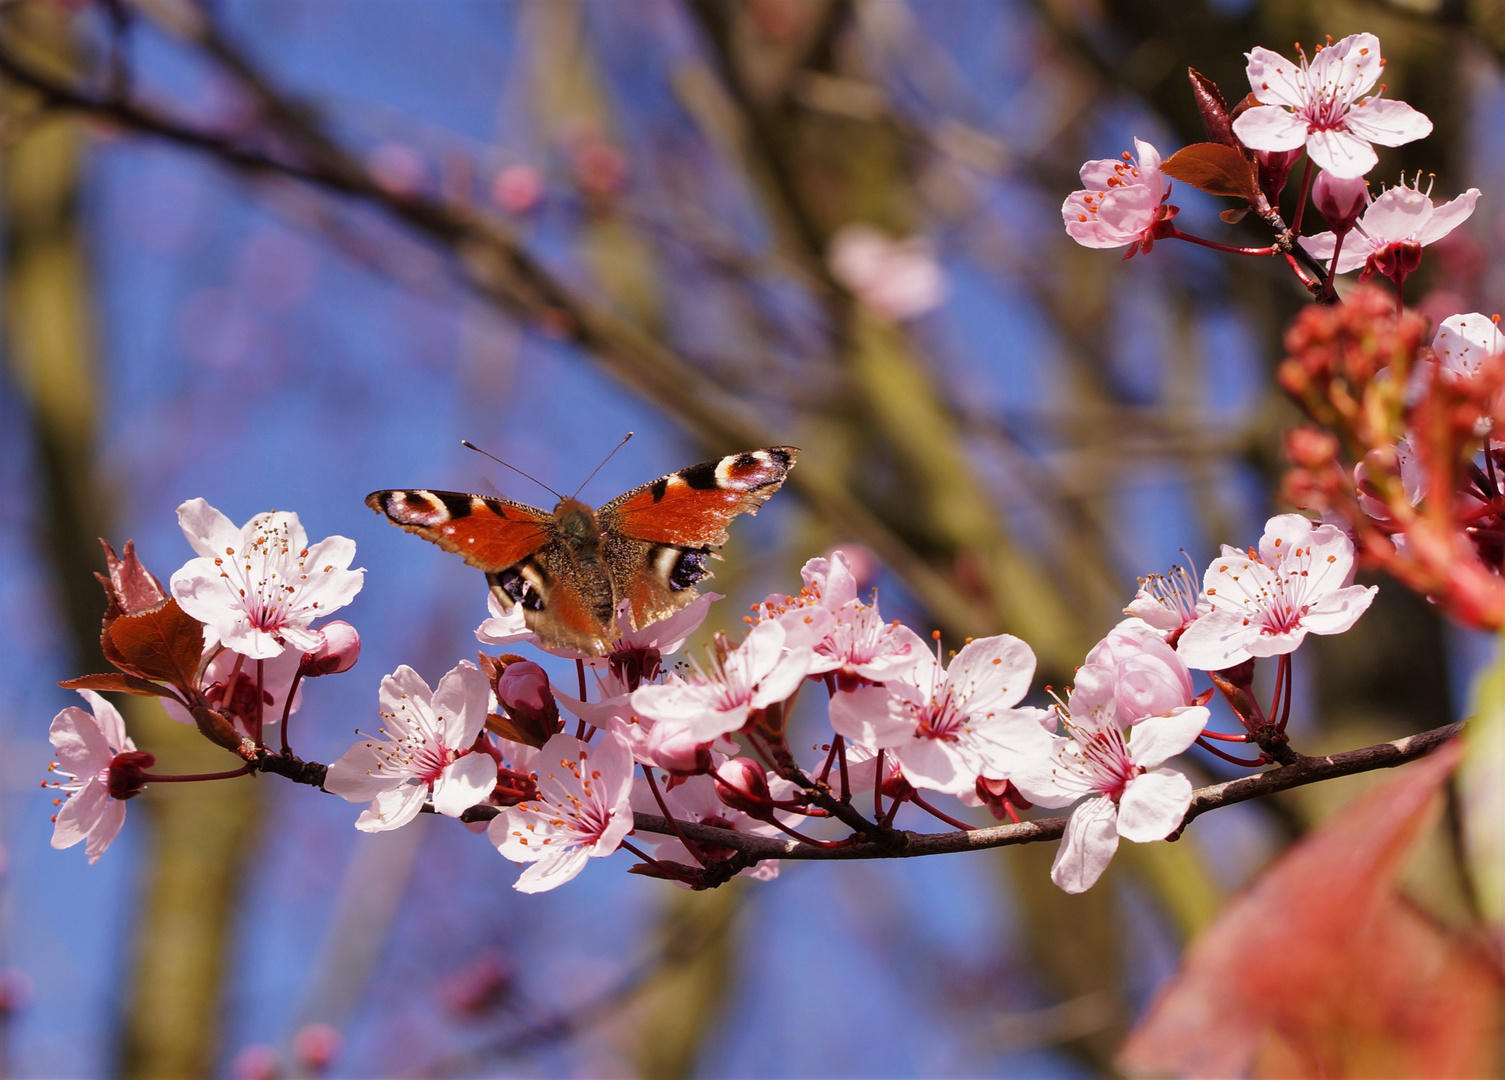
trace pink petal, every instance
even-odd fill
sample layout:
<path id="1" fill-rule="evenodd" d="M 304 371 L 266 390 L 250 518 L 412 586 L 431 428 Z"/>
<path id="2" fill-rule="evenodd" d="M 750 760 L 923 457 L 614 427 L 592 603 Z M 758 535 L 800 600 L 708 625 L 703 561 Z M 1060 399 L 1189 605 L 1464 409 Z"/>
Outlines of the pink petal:
<path id="1" fill-rule="evenodd" d="M 1297 109 L 1305 104 L 1307 95 L 1300 73 L 1299 65 L 1291 62 L 1279 54 L 1262 47 L 1256 47 L 1247 54 L 1246 74 L 1255 97 L 1267 105 L 1282 105 Z M 1254 146 L 1245 139 L 1246 145 Z"/>
<path id="2" fill-rule="evenodd" d="M 622 810 L 626 810 L 635 771 L 633 755 L 628 741 L 618 733 L 610 732 L 590 750 L 590 761 L 593 769 L 599 773 L 597 793 L 604 803 Z"/>
<path id="3" fill-rule="evenodd" d="M 1081 168 L 1079 176 L 1087 191 L 1095 193 L 1109 190 L 1110 186 L 1109 181 L 1120 178 L 1122 169 L 1125 163 L 1122 158 L 1088 160 Z"/>
<path id="4" fill-rule="evenodd" d="M 1483 362 L 1489 357 L 1505 350 L 1505 337 L 1491 318 L 1478 313 L 1451 316 L 1443 321 L 1432 343 L 1432 348 L 1444 367 L 1458 374 L 1469 375 L 1476 374 Z"/>
<path id="5" fill-rule="evenodd" d="M 1285 151 L 1297 149 L 1306 143 L 1308 126 L 1301 117 L 1275 105 L 1262 105 L 1249 109 L 1232 122 L 1234 133 L 1251 149 L 1270 151 Z"/>
<path id="6" fill-rule="evenodd" d="M 829 702 L 829 720 L 836 733 L 860 745 L 877 749 L 900 745 L 913 738 L 916 725 L 912 703 L 886 687 L 863 687 L 851 692 L 839 692 Z"/>
<path id="7" fill-rule="evenodd" d="M 106 803 L 102 813 L 89 834 L 86 849 L 90 864 L 96 863 L 101 856 L 119 834 L 126 816 L 126 804 L 122 801 L 110 799 Z"/>
<path id="8" fill-rule="evenodd" d="M 134 749 L 134 744 L 127 735 L 124 720 L 114 705 L 95 691 L 84 689 L 78 692 L 89 702 L 96 722 L 107 744 L 114 753 Z"/>
<path id="9" fill-rule="evenodd" d="M 383 753 L 373 739 L 366 739 L 351 747 L 342 757 L 330 765 L 325 778 L 324 789 L 354 803 L 369 802 L 383 792 L 407 781 L 403 775 L 378 770 L 383 760 Z"/>
<path id="10" fill-rule="evenodd" d="M 1186 629 L 1176 646 L 1177 653 L 1189 668 L 1200 670 L 1221 670 L 1250 658 L 1249 643 L 1258 636 L 1257 628 L 1246 625 L 1243 615 L 1226 611 L 1213 611 L 1202 616 Z"/>
<path id="11" fill-rule="evenodd" d="M 1364 33 L 1348 36 L 1320 50 L 1313 59 L 1308 72 L 1309 94 L 1314 98 L 1320 93 L 1324 96 L 1335 96 L 1339 101 L 1353 102 L 1370 89 L 1378 79 L 1382 69 L 1379 40 L 1372 34 Z"/>
<path id="12" fill-rule="evenodd" d="M 898 746 L 890 747 L 890 755 L 900 762 L 905 778 L 917 787 L 956 795 L 974 789 L 982 764 L 969 752 L 965 743 L 926 738 L 917 738 L 912 736 Z"/>
<path id="13" fill-rule="evenodd" d="M 372 801 L 367 810 L 362 813 L 355 823 L 356 828 L 365 832 L 389 831 L 401 827 L 416 818 L 427 799 L 426 785 L 418 783 L 406 783 L 398 787 L 380 792 Z"/>
<path id="14" fill-rule="evenodd" d="M 1368 141 L 1351 132 L 1338 130 L 1318 130 L 1310 132 L 1306 140 L 1307 151 L 1311 161 L 1337 178 L 1348 179 L 1361 178 L 1374 168 L 1378 161 L 1377 155 Z"/>
<path id="15" fill-rule="evenodd" d="M 583 847 L 576 846 L 565 849 L 557 849 L 529 865 L 520 876 L 514 887 L 517 891 L 530 894 L 551 890 L 570 881 L 580 873 L 587 864 L 589 856 Z"/>
<path id="16" fill-rule="evenodd" d="M 1369 607 L 1377 591 L 1377 587 L 1355 585 L 1333 592 L 1319 601 L 1301 618 L 1302 625 L 1311 632 L 1321 635 L 1329 635 L 1346 632 Z"/>
<path id="17" fill-rule="evenodd" d="M 1041 722 L 1047 714 L 1042 710 L 1029 707 L 1009 710 L 985 721 L 975 721 L 971 739 L 979 760 L 979 774 L 995 779 L 1011 778 L 1015 772 L 1033 767 L 1035 763 L 1049 758 L 1052 750 L 1052 737 Z"/>
<path id="18" fill-rule="evenodd" d="M 1376 244 L 1415 238 L 1426 225 L 1434 212 L 1432 202 L 1427 196 L 1412 188 L 1402 186 L 1386 189 L 1366 210 L 1359 223 Z"/>
<path id="19" fill-rule="evenodd" d="M 379 706 L 382 713 L 403 715 L 410 712 L 410 701 L 422 702 L 425 706 L 431 701 L 433 692 L 429 686 L 415 670 L 407 665 L 401 665 L 391 674 L 383 677 L 379 690 Z"/>
<path id="20" fill-rule="evenodd" d="M 85 780 L 107 767 L 113 755 L 94 717 L 78 706 L 69 706 L 54 717 L 49 729 L 49 738 L 62 768 Z"/>
<path id="21" fill-rule="evenodd" d="M 1119 802 L 1117 832 L 1126 839 L 1141 843 L 1163 840 L 1181 824 L 1192 798 L 1192 783 L 1182 774 L 1170 769 L 1159 769 L 1141 775 L 1130 781 Z"/>
<path id="22" fill-rule="evenodd" d="M 1177 709 L 1167 715 L 1147 718 L 1132 728 L 1127 739 L 1131 761 L 1147 769 L 1156 768 L 1165 761 L 1187 750 L 1206 727 L 1210 714 L 1206 707 L 1190 706 Z"/>
<path id="23" fill-rule="evenodd" d="M 51 844 L 53 848 L 64 849 L 81 842 L 95 829 L 102 817 L 109 799 L 106 784 L 92 779 L 67 799 L 57 812 Z"/>
<path id="24" fill-rule="evenodd" d="M 1068 820 L 1063 838 L 1051 871 L 1052 880 L 1067 893 L 1081 893 L 1091 888 L 1106 869 L 1116 851 L 1119 835 L 1115 822 L 1117 810 L 1112 801 L 1104 796 L 1083 802 L 1075 809 Z"/>
<path id="25" fill-rule="evenodd" d="M 225 556 L 228 549 L 238 553 L 242 540 L 241 529 L 237 527 L 222 513 L 211 506 L 203 498 L 195 498 L 182 503 L 177 509 L 179 523 L 189 543 L 200 556 L 211 559 Z"/>
<path id="26" fill-rule="evenodd" d="M 489 709 L 489 684 L 485 674 L 469 661 L 463 661 L 442 677 L 431 699 L 433 712 L 440 721 L 440 739 L 446 747 L 457 750 L 469 747 L 483 729 Z"/>
<path id="27" fill-rule="evenodd" d="M 1310 519 L 1298 514 L 1280 514 L 1268 519 L 1259 546 L 1260 557 L 1267 564 L 1274 565 L 1297 548 L 1303 548 L 1312 537 L 1313 525 Z"/>
<path id="28" fill-rule="evenodd" d="M 1036 665 L 1036 658 L 1029 645 L 1017 637 L 1008 634 L 976 639 L 966 645 L 952 662 L 946 678 L 946 686 L 963 697 L 966 711 L 974 715 L 1011 708 L 1028 693 Z"/>
<path id="29" fill-rule="evenodd" d="M 1467 192 L 1446 203 L 1434 208 L 1430 217 L 1418 231 L 1416 237 L 1419 243 L 1426 245 L 1433 243 L 1442 238 L 1471 216 L 1480 195 L 1479 188 L 1470 188 Z"/>
<path id="30" fill-rule="evenodd" d="M 1390 147 L 1402 145 L 1429 135 L 1433 129 L 1433 124 L 1427 116 L 1402 101 L 1372 97 L 1352 107 L 1345 118 L 1351 132 L 1360 139 Z"/>
<path id="31" fill-rule="evenodd" d="M 432 796 L 435 810 L 446 816 L 457 817 L 467 809 L 484 801 L 497 784 L 497 770 L 495 760 L 487 753 L 471 753 L 460 758 L 444 768 L 434 784 Z"/>

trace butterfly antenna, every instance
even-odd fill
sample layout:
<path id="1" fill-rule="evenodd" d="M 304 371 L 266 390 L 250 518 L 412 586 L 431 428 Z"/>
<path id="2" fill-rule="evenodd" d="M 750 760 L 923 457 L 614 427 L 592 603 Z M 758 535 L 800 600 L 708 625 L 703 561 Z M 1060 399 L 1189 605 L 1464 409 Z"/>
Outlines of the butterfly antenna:
<path id="1" fill-rule="evenodd" d="M 571 496 L 572 500 L 578 494 L 627 442 L 634 436 L 634 432 L 629 431 L 617 445 L 575 491 Z"/>
<path id="2" fill-rule="evenodd" d="M 462 439 L 461 444 L 465 447 L 481 454 L 487 457 L 506 468 L 529 480 L 553 494 L 556 498 L 563 500 L 563 496 L 543 482 L 504 461 L 498 457 L 476 446 L 467 440 Z"/>

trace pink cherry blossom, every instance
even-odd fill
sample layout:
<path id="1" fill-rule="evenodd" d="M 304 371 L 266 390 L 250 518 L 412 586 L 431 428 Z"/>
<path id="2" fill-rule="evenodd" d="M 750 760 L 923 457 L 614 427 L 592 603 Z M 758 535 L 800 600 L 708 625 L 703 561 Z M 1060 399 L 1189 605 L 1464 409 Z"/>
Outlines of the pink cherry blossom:
<path id="1" fill-rule="evenodd" d="M 1443 320 L 1432 342 L 1433 352 L 1444 370 L 1458 376 L 1470 378 L 1478 374 L 1486 361 L 1505 352 L 1505 338 L 1494 319 L 1479 313 L 1458 314 Z"/>
<path id="2" fill-rule="evenodd" d="M 1073 192 L 1063 203 L 1062 213 L 1066 231 L 1077 243 L 1090 248 L 1113 248 L 1130 246 L 1129 257 L 1140 250 L 1149 251 L 1163 226 L 1174 213 L 1174 208 L 1163 207 L 1170 192 L 1170 182 L 1160 170 L 1160 153 L 1150 143 L 1135 139 L 1137 157 L 1125 153 L 1122 159 L 1099 159 L 1086 162 L 1079 172 L 1086 189 Z"/>
<path id="3" fill-rule="evenodd" d="M 305 654 L 301 667 L 304 677 L 310 678 L 342 673 L 351 669 L 358 661 L 361 649 L 360 635 L 353 626 L 342 620 L 335 620 L 319 628 L 318 633 L 322 643 L 318 648 Z"/>
<path id="4" fill-rule="evenodd" d="M 64 794 L 65 801 L 53 819 L 55 824 L 51 846 L 63 850 L 85 840 L 89 864 L 95 864 L 121 830 L 125 817 L 125 800 L 110 796 L 110 767 L 119 755 L 136 753 L 136 747 L 126 733 L 123 718 L 111 703 L 91 690 L 79 690 L 92 709 L 92 713 L 71 705 L 54 716 L 48 735 L 59 759 L 51 771 L 67 779 L 50 785 Z"/>
<path id="5" fill-rule="evenodd" d="M 1338 274 L 1364 268 L 1366 278 L 1376 273 L 1392 276 L 1388 263 L 1402 247 L 1425 247 L 1441 239 L 1470 217 L 1481 192 L 1475 187 L 1444 204 L 1435 207 L 1428 193 L 1403 183 L 1386 190 L 1371 203 L 1345 238 L 1336 267 Z M 1331 262 L 1336 244 L 1336 235 L 1329 231 L 1301 238 L 1300 243 L 1312 257 L 1325 266 Z"/>
<path id="6" fill-rule="evenodd" d="M 686 729 L 699 741 L 708 741 L 743 728 L 753 711 L 789 698 L 808 673 L 813 655 L 808 648 L 785 648 L 789 635 L 778 620 L 760 621 L 736 648 L 714 651 L 706 668 L 695 665 L 686 677 L 673 674 L 665 684 L 639 687 L 631 696 L 632 709 L 648 719 Z"/>
<path id="7" fill-rule="evenodd" d="M 1378 161 L 1371 144 L 1399 146 L 1430 134 L 1432 121 L 1405 103 L 1366 95 L 1377 83 L 1383 66 L 1378 38 L 1363 32 L 1319 48 L 1310 62 L 1303 52 L 1298 64 L 1259 46 L 1247 54 L 1247 75 L 1255 98 L 1263 104 L 1242 112 L 1233 122 L 1233 131 L 1249 149 L 1268 151 L 1289 151 L 1305 146 L 1311 161 L 1338 179 L 1362 178 Z"/>
<path id="8" fill-rule="evenodd" d="M 379 738 L 374 736 L 357 743 L 329 768 L 323 788 L 352 802 L 371 801 L 355 825 L 364 832 L 393 830 L 414 819 L 431 796 L 436 811 L 458 817 L 464 810 L 485 800 L 497 784 L 497 762 L 488 754 L 470 752 L 486 722 L 490 691 L 485 675 L 469 661 L 463 661 L 443 677 L 435 690 L 406 664 L 382 680 L 379 696 L 384 724 Z"/>
<path id="9" fill-rule="evenodd" d="M 1115 853 L 1120 837 L 1140 843 L 1163 839 L 1180 826 L 1191 800 L 1192 786 L 1183 773 L 1158 766 L 1190 747 L 1204 728 L 1209 715 L 1207 708 L 1193 707 L 1144 720 L 1131 728 L 1127 736 L 1113 715 L 1114 680 L 1099 669 L 1085 686 L 1081 679 L 1088 666 L 1079 670 L 1068 713 L 1061 719 L 1066 735 L 1048 736 L 1047 753 L 1028 758 L 1009 778 L 1032 803 L 1049 808 L 1065 807 L 1085 798 L 1071 813 L 1051 874 L 1054 882 L 1068 893 L 1083 893 L 1097 881 Z"/>
<path id="10" fill-rule="evenodd" d="M 1284 514 L 1269 519 L 1257 553 L 1223 546 L 1222 556 L 1210 564 L 1204 577 L 1204 592 L 1211 609 L 1187 629 L 1176 646 L 1181 659 L 1193 669 L 1220 670 L 1254 657 L 1267 657 L 1293 652 L 1309 633 L 1328 635 L 1346 632 L 1371 603 L 1377 588 L 1351 585 L 1355 555 L 1353 540 L 1332 524 L 1318 526 L 1298 514 Z"/>
<path id="11" fill-rule="evenodd" d="M 169 588 L 184 612 L 206 624 L 225 646 L 254 660 L 278 656 L 288 646 L 302 653 L 317 650 L 323 641 L 310 627 L 311 622 L 348 604 L 361 589 L 364 571 L 348 569 L 356 551 L 353 540 L 333 535 L 311 546 L 296 514 L 283 512 L 262 513 L 240 528 L 200 497 L 178 507 L 180 527 L 199 556 L 173 574 Z"/>
<path id="12" fill-rule="evenodd" d="M 913 785 L 956 795 L 973 788 L 980 773 L 1003 778 L 1023 756 L 1040 750 L 1048 735 L 1040 725 L 1042 710 L 1016 707 L 1028 691 L 1036 660 L 1027 643 L 1009 635 L 972 640 L 955 658 L 948 671 L 927 649 L 907 676 L 884 684 L 836 694 L 830 701 L 830 722 L 836 732 L 862 747 L 886 750 Z"/>
<path id="13" fill-rule="evenodd" d="M 624 738 L 608 732 L 595 746 L 562 733 L 551 738 L 538 754 L 537 798 L 508 807 L 490 823 L 487 836 L 503 856 L 514 862 L 529 863 L 514 887 L 525 894 L 550 890 L 572 879 L 583 869 L 588 858 L 604 857 L 615 851 L 634 826 L 630 801 L 634 770 L 632 754 Z"/>

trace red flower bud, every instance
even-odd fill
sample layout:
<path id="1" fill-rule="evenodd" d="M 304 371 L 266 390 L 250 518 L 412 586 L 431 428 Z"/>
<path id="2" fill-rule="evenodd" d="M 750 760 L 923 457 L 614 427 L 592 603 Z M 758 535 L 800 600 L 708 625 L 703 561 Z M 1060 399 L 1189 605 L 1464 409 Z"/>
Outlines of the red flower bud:
<path id="1" fill-rule="evenodd" d="M 1338 439 L 1330 433 L 1309 427 L 1303 427 L 1290 432 L 1287 437 L 1287 454 L 1294 463 L 1308 469 L 1315 469 L 1323 467 L 1335 460 L 1339 450 Z"/>
<path id="2" fill-rule="evenodd" d="M 357 663 L 361 647 L 360 637 L 354 627 L 346 622 L 337 620 L 323 626 L 318 630 L 323 642 L 315 651 L 304 654 L 301 669 L 304 677 L 315 677 L 347 671 Z"/>
<path id="3" fill-rule="evenodd" d="M 155 755 L 142 751 L 128 751 L 116 755 L 110 762 L 107 775 L 107 789 L 112 798 L 122 801 L 135 797 L 143 790 L 147 782 L 143 771 L 155 765 Z"/>
<path id="4" fill-rule="evenodd" d="M 1288 151 L 1256 151 L 1256 158 L 1260 188 L 1272 205 L 1278 205 L 1280 196 L 1286 184 L 1291 169 L 1302 152 L 1302 148 Z"/>
<path id="5" fill-rule="evenodd" d="M 723 803 L 733 809 L 740 810 L 756 818 L 765 819 L 771 816 L 771 796 L 765 768 L 758 762 L 748 757 L 737 757 L 724 762 L 716 772 L 716 786 L 718 795 Z"/>
<path id="6" fill-rule="evenodd" d="M 343 1048 L 343 1039 L 338 1030 L 329 1024 L 316 1022 L 302 1026 L 293 1036 L 293 1052 L 296 1059 L 309 1072 L 316 1076 L 321 1075 L 328 1070 Z"/>
<path id="7" fill-rule="evenodd" d="M 545 733 L 537 746 L 559 730 L 560 722 L 558 706 L 551 691 L 548 675 L 539 665 L 529 660 L 508 664 L 496 679 L 496 693 L 500 704 L 514 724 L 531 732 Z"/>
<path id="8" fill-rule="evenodd" d="M 1342 235 L 1349 232 L 1369 202 L 1368 187 L 1362 178 L 1343 179 L 1334 177 L 1324 169 L 1318 175 L 1311 189 L 1312 204 L 1335 234 Z"/>

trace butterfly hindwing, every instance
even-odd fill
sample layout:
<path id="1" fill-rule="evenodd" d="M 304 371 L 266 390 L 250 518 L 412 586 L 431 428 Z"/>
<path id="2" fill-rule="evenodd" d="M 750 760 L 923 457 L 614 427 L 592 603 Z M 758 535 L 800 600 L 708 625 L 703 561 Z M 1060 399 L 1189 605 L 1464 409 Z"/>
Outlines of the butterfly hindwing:
<path id="1" fill-rule="evenodd" d="M 498 498 L 454 492 L 415 489 L 377 491 L 367 497 L 366 504 L 404 529 L 433 542 L 445 550 L 461 555 L 467 563 L 490 573 L 498 573 L 516 565 L 550 541 L 554 519 L 546 511 Z"/>

